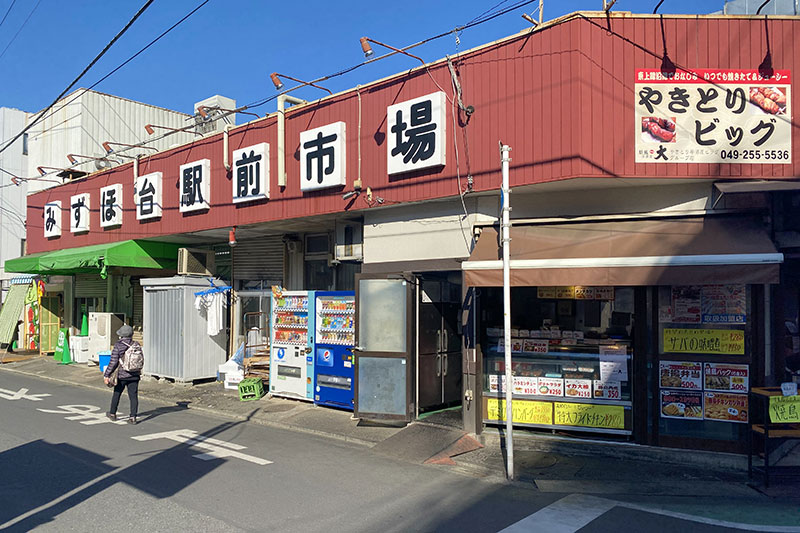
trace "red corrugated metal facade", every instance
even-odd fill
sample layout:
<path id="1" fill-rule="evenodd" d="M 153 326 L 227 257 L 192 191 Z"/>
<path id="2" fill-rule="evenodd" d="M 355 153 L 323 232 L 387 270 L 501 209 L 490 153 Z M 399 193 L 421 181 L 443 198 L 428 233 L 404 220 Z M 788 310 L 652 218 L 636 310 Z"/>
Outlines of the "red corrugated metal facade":
<path id="1" fill-rule="evenodd" d="M 463 102 L 476 110 L 466 123 L 463 111 L 454 129 L 452 104 L 447 109 L 447 166 L 391 177 L 387 175 L 386 106 L 442 90 L 452 99 L 454 90 L 446 61 L 297 108 L 286 113 L 286 188 L 277 187 L 277 131 L 275 115 L 231 131 L 230 150 L 263 142 L 270 143 L 271 200 L 237 205 L 231 202 L 231 177 L 223 168 L 222 139 L 220 134 L 141 160 L 140 173 L 163 172 L 163 217 L 150 221 L 136 221 L 133 199 L 133 172 L 130 164 L 30 196 L 28 200 L 28 249 L 30 253 L 136 238 L 146 238 L 344 211 L 349 202 L 342 200 L 342 188 L 301 194 L 299 182 L 299 136 L 302 131 L 343 120 L 347 125 L 347 191 L 358 176 L 359 96 L 361 109 L 361 181 L 389 204 L 457 196 L 467 174 L 474 176 L 475 191 L 498 189 L 500 183 L 498 140 L 512 146 L 511 183 L 514 187 L 577 177 L 674 178 L 789 178 L 800 176 L 800 159 L 795 152 L 791 164 L 690 164 L 634 163 L 635 69 L 659 69 L 665 45 L 670 59 L 681 68 L 757 69 L 769 50 L 773 68 L 800 73 L 800 62 L 794 38 L 799 26 L 797 19 L 698 16 L 694 17 L 576 14 L 531 33 L 524 33 L 462 55 L 456 61 Z M 178 211 L 178 168 L 182 164 L 207 158 L 212 162 L 210 211 L 183 214 Z M 123 226 L 105 231 L 99 228 L 99 187 L 115 183 L 124 183 Z M 71 194 L 92 192 L 91 232 L 79 235 L 69 233 L 68 208 Z M 62 237 L 45 240 L 42 227 L 42 206 L 53 199 L 63 201 Z M 792 126 L 792 145 L 797 149 L 800 132 Z M 350 211 L 367 207 L 359 200 Z"/>

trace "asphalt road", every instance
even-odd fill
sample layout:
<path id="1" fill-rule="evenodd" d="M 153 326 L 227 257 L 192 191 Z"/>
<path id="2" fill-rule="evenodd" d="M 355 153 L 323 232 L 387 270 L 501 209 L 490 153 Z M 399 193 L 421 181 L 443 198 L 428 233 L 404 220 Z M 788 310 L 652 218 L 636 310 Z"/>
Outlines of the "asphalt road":
<path id="1" fill-rule="evenodd" d="M 610 500 L 588 496 L 541 492 L 521 484 L 501 484 L 454 473 L 442 467 L 412 464 L 372 453 L 369 449 L 325 438 L 216 417 L 177 407 L 161 407 L 140 400 L 140 424 L 112 423 L 104 417 L 111 393 L 0 371 L 0 531 L 250 531 L 312 532 L 359 531 L 551 531 L 724 531 L 724 527 L 693 522 L 618 505 Z M 123 397 L 119 413 L 127 413 L 127 397 Z"/>

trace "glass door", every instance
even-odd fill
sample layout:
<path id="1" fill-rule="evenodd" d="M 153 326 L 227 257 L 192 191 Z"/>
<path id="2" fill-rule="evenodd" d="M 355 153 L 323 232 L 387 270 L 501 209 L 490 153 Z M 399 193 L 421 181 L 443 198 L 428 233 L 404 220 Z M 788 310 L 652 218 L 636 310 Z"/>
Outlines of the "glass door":
<path id="1" fill-rule="evenodd" d="M 399 274 L 377 275 L 357 274 L 356 279 L 356 345 L 354 349 L 356 366 L 355 393 L 355 416 L 359 418 L 399 420 L 410 421 L 415 411 L 412 389 L 413 373 L 411 330 L 413 307 L 413 284 Z"/>

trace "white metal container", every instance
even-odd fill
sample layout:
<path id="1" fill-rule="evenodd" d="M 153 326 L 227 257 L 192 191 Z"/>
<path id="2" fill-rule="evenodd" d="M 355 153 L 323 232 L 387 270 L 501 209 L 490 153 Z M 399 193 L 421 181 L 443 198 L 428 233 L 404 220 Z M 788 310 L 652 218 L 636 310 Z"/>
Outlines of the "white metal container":
<path id="1" fill-rule="evenodd" d="M 164 278 L 148 278 L 139 280 L 144 290 L 144 306 L 143 327 L 145 363 L 143 373 L 147 375 L 173 379 L 180 382 L 216 378 L 219 365 L 225 362 L 227 353 L 227 333 L 225 329 L 213 336 L 208 335 L 205 315 L 195 308 L 195 293 L 211 288 L 208 277 L 175 276 Z M 222 282 L 214 280 L 215 286 L 223 286 Z"/>

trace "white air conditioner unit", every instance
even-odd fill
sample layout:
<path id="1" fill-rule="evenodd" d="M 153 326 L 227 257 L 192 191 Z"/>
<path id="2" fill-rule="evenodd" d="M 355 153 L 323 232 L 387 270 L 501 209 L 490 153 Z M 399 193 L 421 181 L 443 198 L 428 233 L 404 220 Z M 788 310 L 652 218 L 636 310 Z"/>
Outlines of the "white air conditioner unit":
<path id="1" fill-rule="evenodd" d="M 363 261 L 363 226 L 361 222 L 351 222 L 337 222 L 335 229 L 335 259 L 339 261 Z"/>
<path id="2" fill-rule="evenodd" d="M 213 251 L 187 248 L 178 248 L 178 275 L 185 275 L 215 276 L 215 254 Z"/>

